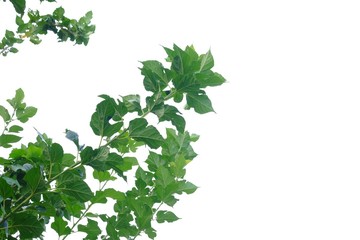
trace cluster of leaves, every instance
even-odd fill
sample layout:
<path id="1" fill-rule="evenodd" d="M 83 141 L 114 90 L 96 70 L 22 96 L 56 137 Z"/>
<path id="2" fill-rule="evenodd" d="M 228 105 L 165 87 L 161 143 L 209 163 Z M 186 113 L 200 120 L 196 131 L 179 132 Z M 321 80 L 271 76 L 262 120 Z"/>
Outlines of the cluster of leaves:
<path id="1" fill-rule="evenodd" d="M 52 141 L 47 135 L 39 132 L 36 141 L 12 150 L 7 158 L 0 158 L 0 163 L 3 169 L 0 179 L 0 239 L 26 239 L 41 238 L 47 223 L 64 239 L 76 232 L 84 232 L 87 240 L 106 239 L 135 239 L 143 233 L 153 240 L 156 236 L 156 231 L 153 227 L 153 221 L 160 223 L 177 221 L 178 217 L 168 209 L 177 203 L 179 194 L 192 194 L 198 187 L 185 179 L 185 166 L 197 156 L 191 145 L 200 137 L 186 131 L 186 121 L 174 103 L 186 102 L 186 109 L 194 108 L 195 112 L 202 114 L 213 111 L 211 102 L 204 89 L 207 87 L 220 85 L 226 81 L 221 75 L 212 71 L 214 61 L 210 51 L 199 56 L 192 46 L 188 46 L 184 50 L 175 45 L 171 48 L 165 48 L 169 68 L 164 67 L 162 63 L 154 60 L 142 62 L 141 72 L 144 77 L 143 85 L 151 93 L 146 98 L 144 107 L 139 95 L 127 95 L 116 99 L 106 95 L 101 95 L 101 100 L 91 118 L 90 127 L 101 140 L 97 147 L 80 145 L 78 133 L 67 129 L 66 137 L 74 143 L 77 150 L 76 154 L 65 153 L 61 145 Z M 8 100 L 15 114 L 10 114 L 5 107 L 0 107 L 0 114 L 5 124 L 4 132 L 1 136 L 1 146 L 9 147 L 21 138 L 10 137 L 12 132 L 22 130 L 20 126 L 12 125 L 18 121 L 24 122 L 35 114 L 36 108 L 26 106 L 23 102 L 23 93 L 19 88 L 14 99 Z M 110 181 L 127 181 L 127 171 L 136 168 L 134 188 L 123 190 L 109 187 Z M 114 213 L 94 212 L 90 208 L 95 204 L 104 204 L 112 199 Z M 135 156 L 139 147 L 148 149 L 148 155 L 145 161 L 139 161 Z M 99 184 L 99 189 L 91 189 L 88 184 L 89 171 Z M 170 122 L 172 127 L 164 129 L 164 137 L 157 128 L 164 127 L 163 121 Z M 149 115 L 155 116 L 159 122 L 156 126 L 149 124 Z M 106 225 L 103 231 L 99 225 L 100 220 Z"/>
<path id="2" fill-rule="evenodd" d="M 10 0 L 17 14 L 15 21 L 18 27 L 15 33 L 9 30 L 6 30 L 5 34 L 0 43 L 0 54 L 6 56 L 9 52 L 14 53 L 18 52 L 18 49 L 14 45 L 22 42 L 26 39 L 28 39 L 34 44 L 39 44 L 41 41 L 39 35 L 45 35 L 49 32 L 52 32 L 57 35 L 59 41 L 63 42 L 69 40 L 77 44 L 82 44 L 87 45 L 89 41 L 89 36 L 95 32 L 95 25 L 91 25 L 92 14 L 91 10 L 78 20 L 66 17 L 64 8 L 60 7 L 57 8 L 50 14 L 41 15 L 38 10 L 34 10 L 28 9 L 27 14 L 25 16 L 26 4 L 26 0 Z M 53 0 L 47 0 L 47 2 L 56 2 Z M 39 0 L 42 2 L 45 0 Z"/>

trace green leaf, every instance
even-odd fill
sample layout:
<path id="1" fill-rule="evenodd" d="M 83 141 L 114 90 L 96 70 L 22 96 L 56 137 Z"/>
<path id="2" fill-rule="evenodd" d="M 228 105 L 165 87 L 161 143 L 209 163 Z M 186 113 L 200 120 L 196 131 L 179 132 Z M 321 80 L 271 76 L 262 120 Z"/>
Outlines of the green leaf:
<path id="1" fill-rule="evenodd" d="M 141 141 L 147 144 L 150 148 L 154 148 L 155 149 L 160 147 L 164 139 L 163 138 L 156 128 L 152 126 L 146 126 L 148 125 L 147 121 L 143 118 L 138 118 L 131 121 L 130 120 L 129 127 L 129 136 L 133 138 L 133 139 L 137 141 Z"/>
<path id="2" fill-rule="evenodd" d="M 20 88 L 16 90 L 16 93 L 14 98 L 10 99 L 7 100 L 7 101 L 14 109 L 18 109 L 19 108 L 23 109 L 24 107 L 22 103 L 23 100 L 25 96 L 23 90 Z"/>
<path id="3" fill-rule="evenodd" d="M 167 137 L 164 142 L 162 146 L 162 154 L 164 158 L 169 160 L 170 161 L 175 161 L 177 157 L 181 154 L 188 160 L 192 160 L 193 158 L 197 156 L 197 155 L 194 151 L 190 143 L 191 140 L 188 132 L 183 133 L 185 134 L 179 133 L 177 135 L 174 129 L 167 128 L 166 131 Z"/>
<path id="4" fill-rule="evenodd" d="M 174 177 L 170 174 L 169 170 L 163 166 L 160 166 L 155 173 L 156 184 L 157 184 L 165 188 L 166 187 L 175 181 Z"/>
<path id="5" fill-rule="evenodd" d="M 167 87 L 169 81 L 165 72 L 165 70 L 163 66 L 160 62 L 153 60 L 149 60 L 151 61 L 146 61 L 142 62 L 143 66 L 141 69 L 141 73 L 144 77 L 144 86 L 146 90 L 153 92 L 158 92 L 162 91 L 165 87 Z"/>
<path id="6" fill-rule="evenodd" d="M 122 97 L 123 101 L 129 113 L 130 112 L 138 112 L 138 114 L 140 114 L 142 113 L 142 109 L 140 103 L 140 96 L 138 95 L 127 95 Z"/>
<path id="7" fill-rule="evenodd" d="M 118 201 L 122 201 L 125 200 L 125 194 L 122 192 L 116 191 L 115 189 L 111 188 L 100 191 L 96 191 L 96 193 L 94 197 L 91 200 L 92 203 L 105 203 L 107 202 L 106 198 L 111 198 Z"/>
<path id="8" fill-rule="evenodd" d="M 13 193 L 13 189 L 11 187 L 7 182 L 8 181 L 4 180 L 1 176 L 0 178 L 0 197 L 1 195 L 2 199 L 5 199 L 11 197 L 12 197 Z"/>
<path id="9" fill-rule="evenodd" d="M 184 181 L 179 181 L 178 184 L 178 191 L 180 192 L 184 192 L 188 194 L 190 194 L 194 193 L 197 189 L 198 187 L 191 183 L 192 182 Z"/>
<path id="10" fill-rule="evenodd" d="M 11 118 L 11 117 L 7 109 L 4 107 L 0 105 L 0 115 L 3 119 L 5 123 L 6 122 L 10 120 Z"/>
<path id="11" fill-rule="evenodd" d="M 204 71 L 209 70 L 214 66 L 214 60 L 210 50 L 205 54 L 201 55 L 200 56 L 201 63 L 200 67 L 200 71 Z"/>
<path id="12" fill-rule="evenodd" d="M 59 177 L 57 190 L 76 199 L 81 202 L 86 202 L 90 200 L 93 196 L 93 194 L 91 190 L 87 184 L 82 180 L 80 176 L 75 175 L 75 174 L 70 172 L 66 172 Z"/>
<path id="13" fill-rule="evenodd" d="M 179 219 L 173 212 L 169 211 L 158 211 L 157 214 L 156 219 L 158 223 L 164 223 L 165 221 L 168 222 L 173 222 Z"/>
<path id="14" fill-rule="evenodd" d="M 151 227 L 147 228 L 144 230 L 144 231 L 150 239 L 155 239 L 156 235 L 157 237 L 156 230 Z"/>
<path id="15" fill-rule="evenodd" d="M 176 107 L 168 105 L 163 105 L 165 106 L 161 109 L 158 109 L 153 112 L 158 116 L 160 122 L 165 121 L 171 121 L 171 123 L 175 126 L 178 131 L 183 133 L 185 130 L 185 125 L 186 123 L 184 118 L 180 115 L 178 114 L 180 113 Z"/>
<path id="16" fill-rule="evenodd" d="M 68 222 L 62 219 L 64 218 L 61 217 L 57 217 L 53 218 L 55 219 L 53 223 L 51 224 L 51 228 L 55 230 L 58 234 L 60 236 L 70 234 L 71 232 L 70 228 L 68 226 Z"/>
<path id="17" fill-rule="evenodd" d="M 35 107 L 33 107 L 29 106 L 24 109 L 19 109 L 16 111 L 16 115 L 18 120 L 23 123 L 27 122 L 28 120 L 36 114 L 37 110 Z"/>
<path id="18" fill-rule="evenodd" d="M 61 163 L 62 160 L 64 156 L 64 152 L 62 146 L 56 143 L 53 143 L 50 148 L 50 161 L 53 163 Z"/>
<path id="19" fill-rule="evenodd" d="M 215 73 L 211 71 L 205 71 L 207 72 L 202 72 L 195 75 L 196 81 L 198 83 L 199 83 L 201 88 L 204 88 L 210 86 L 210 87 L 217 86 L 221 85 L 226 82 L 225 78 L 221 75 L 217 73 Z"/>
<path id="20" fill-rule="evenodd" d="M 12 46 L 9 50 L 9 52 L 13 53 L 17 53 L 19 50 L 17 48 L 13 47 Z"/>
<path id="21" fill-rule="evenodd" d="M 101 231 L 99 227 L 97 222 L 88 218 L 87 217 L 87 221 L 88 221 L 86 226 L 84 225 L 79 224 L 78 227 L 78 231 L 84 232 L 88 234 L 87 235 L 85 239 L 90 240 L 95 240 L 99 239 L 97 237 L 100 233 L 101 235 Z"/>
<path id="22" fill-rule="evenodd" d="M 114 152 L 113 153 L 109 153 L 109 148 L 105 147 L 101 147 L 98 149 L 93 150 L 91 147 L 87 147 L 80 153 L 81 159 L 84 165 L 88 165 L 99 171 L 104 171 L 112 169 L 120 176 L 123 177 L 123 171 L 120 169 L 123 163 L 123 160 L 121 156 Z"/>
<path id="23" fill-rule="evenodd" d="M 63 7 L 59 7 L 55 9 L 53 13 L 54 20 L 55 19 L 59 21 L 64 17 L 64 15 L 65 11 Z"/>
<path id="24" fill-rule="evenodd" d="M 111 136 L 120 130 L 123 124 L 122 122 L 118 122 L 113 124 L 110 123 L 110 121 L 113 117 L 115 113 L 115 108 L 116 104 L 113 98 L 107 98 L 98 104 L 96 108 L 96 112 L 92 115 L 90 125 L 94 133 L 99 136 L 105 136 L 109 137 Z"/>
<path id="25" fill-rule="evenodd" d="M 24 129 L 22 127 L 17 125 L 14 125 L 10 127 L 8 131 L 11 132 L 18 133 L 22 131 Z"/>
<path id="26" fill-rule="evenodd" d="M 18 230 L 20 233 L 20 239 L 29 239 L 36 238 L 40 237 L 45 230 L 45 228 L 43 220 L 39 220 L 36 216 L 26 213 L 23 213 L 19 214 L 13 214 L 11 220 L 12 218 L 12 223 L 9 227 L 10 230 L 12 228 Z"/>
<path id="27" fill-rule="evenodd" d="M 162 156 L 156 153 L 150 151 L 148 157 L 146 161 L 145 161 L 148 165 L 149 170 L 155 172 L 160 166 L 164 166 L 166 163 L 166 162 L 162 157 Z"/>
<path id="28" fill-rule="evenodd" d="M 190 108 L 194 108 L 195 111 L 200 114 L 204 114 L 209 112 L 213 112 L 214 110 L 212 106 L 212 104 L 210 100 L 206 94 L 202 94 L 188 93 L 186 96 L 187 104 Z"/>
<path id="29" fill-rule="evenodd" d="M 0 135 L 0 148 L 1 146 L 7 148 L 11 147 L 10 143 L 15 143 L 21 140 L 21 137 L 15 135 L 7 134 L 2 134 L 4 135 Z"/>
<path id="30" fill-rule="evenodd" d="M 10 0 L 10 1 L 13 5 L 14 8 L 17 13 L 23 15 L 25 10 L 26 5 L 26 1 L 24 0 Z"/>
<path id="31" fill-rule="evenodd" d="M 36 45 L 40 44 L 42 40 L 36 35 L 31 35 L 30 38 L 30 42 Z"/>
<path id="32" fill-rule="evenodd" d="M 18 26 L 22 25 L 23 23 L 24 25 L 24 22 L 21 17 L 17 16 L 16 17 L 16 21 L 15 21 Z"/>
<path id="33" fill-rule="evenodd" d="M 61 160 L 63 168 L 64 167 L 68 167 L 72 166 L 75 162 L 74 159 L 75 161 L 75 156 L 71 154 L 67 153 L 66 152 L 63 156 L 63 159 Z"/>
<path id="34" fill-rule="evenodd" d="M 35 192 L 40 189 L 44 187 L 44 182 L 39 168 L 31 168 L 26 174 L 24 178 L 24 179 L 30 187 L 32 192 Z"/>
<path id="35" fill-rule="evenodd" d="M 94 179 L 96 179 L 100 181 L 101 182 L 109 181 L 113 181 L 117 179 L 116 177 L 112 176 L 111 175 L 108 171 L 98 171 L 94 169 L 93 174 Z"/>

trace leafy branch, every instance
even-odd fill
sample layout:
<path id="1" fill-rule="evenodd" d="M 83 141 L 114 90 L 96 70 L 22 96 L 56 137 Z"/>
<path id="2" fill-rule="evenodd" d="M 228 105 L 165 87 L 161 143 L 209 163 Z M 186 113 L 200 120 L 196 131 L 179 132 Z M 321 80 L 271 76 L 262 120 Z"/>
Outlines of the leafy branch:
<path id="1" fill-rule="evenodd" d="M 179 219 L 174 213 L 163 209 L 165 205 L 172 207 L 178 202 L 177 196 L 184 193 L 190 194 L 196 191 L 197 187 L 185 179 L 187 165 L 197 156 L 191 144 L 198 140 L 198 136 L 186 131 L 186 121 L 178 107 L 179 103 L 185 102 L 185 110 L 193 109 L 196 113 L 203 114 L 213 111 L 212 103 L 206 93 L 205 88 L 223 84 L 225 80 L 221 75 L 211 70 L 214 64 L 211 52 L 199 55 L 191 45 L 183 49 L 175 45 L 171 48 L 164 48 L 167 55 L 167 63 L 163 64 L 154 60 L 142 62 L 141 73 L 144 77 L 143 84 L 149 95 L 145 97 L 145 106 L 141 101 L 140 95 L 134 94 L 113 98 L 107 95 L 100 95 L 101 99 L 90 119 L 90 126 L 94 134 L 100 138 L 100 144 L 95 147 L 81 145 L 78 134 L 66 128 L 65 137 L 74 143 L 77 154 L 65 153 L 61 145 L 52 141 L 45 133 L 37 132 L 37 140 L 14 149 L 13 145 L 21 140 L 19 133 L 24 129 L 14 121 L 15 117 L 21 123 L 25 123 L 36 114 L 36 108 L 24 104 L 24 94 L 21 88 L 17 90 L 14 98 L 7 101 L 15 114 L 10 115 L 8 108 L 0 105 L 0 113 L 6 130 L 0 137 L 0 147 L 12 148 L 9 156 L 0 160 L 4 172 L 0 176 L 0 239 L 31 239 L 41 237 L 47 223 L 64 240 L 74 232 L 82 232 L 86 234 L 86 239 L 129 239 L 135 239 L 142 234 L 146 234 L 150 239 L 155 239 L 156 231 L 152 225 L 153 220 L 159 223 L 175 221 Z M 126 190 L 122 190 L 108 187 L 110 181 L 127 183 L 130 169 L 136 168 L 135 176 L 130 179 L 135 182 L 135 186 Z M 114 213 L 96 213 L 92 211 L 92 205 L 108 203 L 108 198 L 113 200 Z M 135 158 L 139 148 L 145 148 L 149 153 L 144 163 Z M 99 189 L 94 192 L 89 185 L 89 181 L 99 181 Z M 158 119 L 158 124 L 153 125 L 148 122 L 150 114 Z M 105 229 L 101 229 L 98 224 L 99 219 L 106 224 Z M 167 128 L 161 122 L 169 122 L 172 126 Z M 86 174 L 90 172 L 94 173 L 92 178 Z"/>

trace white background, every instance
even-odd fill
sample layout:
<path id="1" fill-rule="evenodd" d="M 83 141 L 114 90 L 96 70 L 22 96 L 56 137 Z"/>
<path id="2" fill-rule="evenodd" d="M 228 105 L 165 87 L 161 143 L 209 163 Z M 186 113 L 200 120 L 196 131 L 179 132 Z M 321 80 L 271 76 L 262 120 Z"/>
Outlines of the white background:
<path id="1" fill-rule="evenodd" d="M 0 59 L 0 100 L 11 98 L 18 87 L 24 88 L 27 102 L 39 108 L 37 116 L 29 123 L 73 151 L 73 146 L 64 139 L 64 129 L 68 128 L 78 132 L 83 143 L 95 142 L 88 122 L 98 100 L 97 95 L 104 93 L 114 96 L 143 92 L 138 61 L 152 59 L 162 60 L 165 56 L 161 46 L 171 47 L 174 42 L 182 47 L 192 43 L 200 53 L 211 49 L 215 59 L 215 70 L 223 75 L 228 81 L 225 85 L 208 91 L 217 114 L 200 116 L 186 113 L 189 131 L 202 135 L 195 147 L 200 156 L 188 167 L 188 179 L 201 187 L 195 194 L 183 197 L 173 211 L 182 219 L 175 223 L 158 226 L 158 240 L 208 239 L 212 240 L 223 239 L 255 240 L 272 239 L 281 240 L 360 239 L 360 177 L 359 170 L 360 122 L 359 65 L 360 61 L 359 6 L 358 1 L 307 0 L 299 1 L 229 1 L 206 1 L 134 0 L 130 1 L 58 0 L 70 17 L 76 18 L 92 9 L 97 28 L 87 47 L 74 46 L 70 43 L 56 43 L 55 36 L 47 36 L 39 46 L 21 44 L 19 53 Z M 14 17 L 10 4 L 1 3 L 1 32 L 12 24 Z M 41 4 L 45 11 L 52 11 L 56 4 Z M 30 140 L 36 136 L 31 128 L 27 133 Z"/>

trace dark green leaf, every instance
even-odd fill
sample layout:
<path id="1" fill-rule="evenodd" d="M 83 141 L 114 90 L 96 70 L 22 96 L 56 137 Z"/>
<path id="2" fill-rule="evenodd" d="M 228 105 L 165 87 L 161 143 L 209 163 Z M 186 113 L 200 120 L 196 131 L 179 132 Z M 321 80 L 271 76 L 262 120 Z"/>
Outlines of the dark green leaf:
<path id="1" fill-rule="evenodd" d="M 143 118 L 138 118 L 131 121 L 130 120 L 129 127 L 129 136 L 133 138 L 133 139 L 137 141 L 141 141 L 145 143 L 151 148 L 156 148 L 160 147 L 164 139 L 163 138 L 156 128 L 152 126 L 147 126 L 147 121 Z"/>
<path id="2" fill-rule="evenodd" d="M 13 188 L 12 190 L 11 186 L 7 183 L 8 182 L 1 177 L 0 178 L 0 197 L 1 195 L 2 199 L 5 199 L 9 197 L 12 197 L 13 193 Z"/>
<path id="3" fill-rule="evenodd" d="M 190 108 L 194 108 L 194 110 L 198 113 L 202 114 L 210 112 L 212 112 L 215 110 L 212 108 L 212 104 L 210 100 L 206 94 L 202 94 L 188 93 L 186 96 L 187 104 Z"/>
<path id="4" fill-rule="evenodd" d="M 11 118 L 11 117 L 7 109 L 4 107 L 0 105 L 0 115 L 3 119 L 5 123 L 6 122 L 10 120 Z"/>
<path id="5" fill-rule="evenodd" d="M 20 239 L 30 239 L 37 238 L 41 236 L 45 229 L 44 223 L 43 220 L 39 220 L 36 216 L 26 213 L 22 213 L 20 214 L 13 214 L 12 217 L 12 224 L 8 227 L 18 230 L 20 233 Z"/>
<path id="6" fill-rule="evenodd" d="M 25 10 L 26 5 L 26 1 L 24 0 L 10 0 L 10 1 L 13 5 L 14 8 L 17 13 L 23 15 Z"/>
<path id="7" fill-rule="evenodd" d="M 83 164 L 88 165 L 99 171 L 104 171 L 112 169 L 120 176 L 123 177 L 123 171 L 119 168 L 123 165 L 123 160 L 121 156 L 115 153 L 109 153 L 109 148 L 103 147 L 94 150 L 90 147 L 86 147 L 80 154 Z"/>
<path id="8" fill-rule="evenodd" d="M 86 202 L 90 200 L 93 196 L 93 194 L 91 190 L 87 184 L 82 180 L 80 178 L 73 174 L 68 174 L 64 176 L 64 174 L 61 176 L 63 177 L 58 180 L 60 181 L 59 185 L 57 189 L 61 192 L 72 197 L 73 197 L 81 202 Z"/>
<path id="9" fill-rule="evenodd" d="M 71 232 L 70 228 L 68 226 L 68 222 L 62 219 L 64 218 L 61 217 L 57 217 L 53 218 L 55 219 L 53 223 L 51 224 L 51 228 L 55 230 L 58 234 L 60 236 L 70 234 Z"/>
<path id="10" fill-rule="evenodd" d="M 179 219 L 173 212 L 169 211 L 159 211 L 158 210 L 156 219 L 158 223 L 164 223 L 165 221 L 168 222 L 173 222 Z"/>
<path id="11" fill-rule="evenodd" d="M 44 187 L 44 181 L 41 175 L 40 169 L 38 168 L 31 168 L 26 174 L 24 178 L 24 179 L 30 187 L 32 192 L 35 192 L 40 189 Z"/>
<path id="12" fill-rule="evenodd" d="M 146 90 L 153 92 L 158 92 L 162 91 L 165 87 L 167 87 L 169 81 L 165 72 L 165 70 L 163 66 L 160 62 L 153 60 L 149 60 L 151 61 L 146 61 L 142 62 L 143 66 L 141 69 L 141 73 L 144 77 L 144 86 Z"/>
<path id="13" fill-rule="evenodd" d="M 13 53 L 17 53 L 19 50 L 17 48 L 13 47 L 12 46 L 9 50 L 9 52 Z"/>
<path id="14" fill-rule="evenodd" d="M 50 159 L 52 163 L 58 162 L 56 163 L 61 163 L 62 160 L 64 156 L 64 152 L 62 146 L 56 143 L 53 143 L 50 148 Z"/>
<path id="15" fill-rule="evenodd" d="M 165 106 L 161 109 L 158 109 L 153 112 L 158 116 L 160 122 L 163 121 L 171 121 L 172 124 L 176 127 L 178 131 L 183 133 L 185 130 L 185 125 L 186 123 L 184 118 L 180 115 L 178 114 L 180 113 L 176 107 L 168 105 L 163 105 Z"/>
<path id="16" fill-rule="evenodd" d="M 97 237 L 100 233 L 101 235 L 101 231 L 99 227 L 97 222 L 88 218 L 87 221 L 88 221 L 86 226 L 84 225 L 78 225 L 78 231 L 84 232 L 88 234 L 87 235 L 85 239 L 90 240 L 95 240 L 99 239 Z"/>
<path id="17" fill-rule="evenodd" d="M 142 109 L 140 103 L 140 96 L 138 95 L 128 95 L 123 97 L 122 98 L 124 103 L 126 107 L 129 112 L 138 112 L 138 114 L 140 114 L 142 113 Z"/>
<path id="18" fill-rule="evenodd" d="M 96 112 L 92 115 L 90 125 L 94 133 L 99 136 L 105 136 L 109 137 L 119 131 L 123 124 L 122 122 L 118 122 L 113 124 L 110 123 L 110 121 L 113 117 L 115 113 L 115 109 L 117 105 L 114 100 L 115 99 L 110 98 L 107 98 L 98 104 L 96 108 Z"/>

